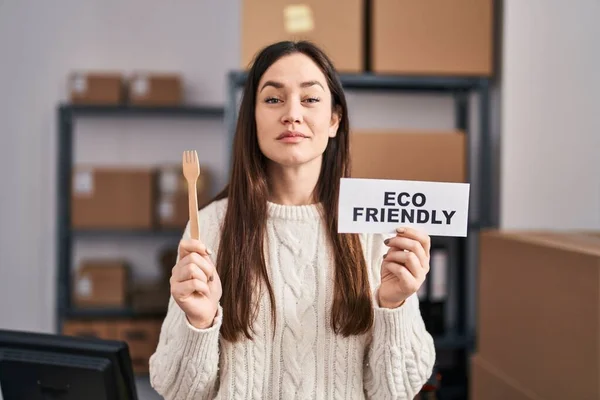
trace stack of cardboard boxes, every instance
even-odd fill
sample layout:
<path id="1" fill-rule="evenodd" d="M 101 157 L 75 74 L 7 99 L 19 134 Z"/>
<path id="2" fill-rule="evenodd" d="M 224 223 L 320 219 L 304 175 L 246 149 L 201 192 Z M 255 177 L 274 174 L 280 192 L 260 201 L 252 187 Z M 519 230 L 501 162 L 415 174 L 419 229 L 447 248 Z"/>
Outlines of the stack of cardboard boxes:
<path id="1" fill-rule="evenodd" d="M 514 232 L 490 231 L 482 234 L 479 271 L 478 334 L 477 353 L 471 360 L 471 399 L 476 400 L 513 399 L 517 400 L 600 399 L 600 233 L 544 232 Z"/>
<path id="2" fill-rule="evenodd" d="M 175 261 L 176 249 L 168 248 L 161 253 L 161 262 L 162 276 L 154 283 L 138 283 L 130 281 L 131 267 L 125 260 L 98 259 L 94 260 L 84 260 L 74 274 L 73 306 L 80 309 L 117 309 L 125 310 L 132 309 L 138 312 L 137 318 L 76 318 L 65 321 L 62 332 L 67 335 L 126 341 L 129 345 L 134 371 L 138 374 L 147 374 L 149 358 L 153 353 L 158 342 L 162 320 L 167 311 L 170 293 L 169 286 L 170 269 Z"/>
<path id="3" fill-rule="evenodd" d="M 182 77 L 176 73 L 134 72 L 129 75 L 116 71 L 76 71 L 71 73 L 68 79 L 68 89 L 72 103 L 80 105 L 122 105 L 126 104 L 140 106 L 175 106 L 180 105 L 184 102 L 183 83 Z"/>
<path id="4" fill-rule="evenodd" d="M 94 230 L 130 230 L 149 231 L 171 229 L 183 232 L 189 218 L 187 185 L 183 176 L 181 166 L 166 166 L 155 168 L 146 168 L 88 167 L 81 166 L 74 168 L 71 205 L 71 225 L 73 229 Z M 163 299 L 165 294 L 164 281 L 159 282 L 155 285 L 139 285 L 129 281 L 131 265 L 125 260 L 107 259 L 84 260 L 77 270 L 73 287 L 74 306 L 83 307 L 128 307 L 134 304 L 136 309 L 145 310 L 157 308 L 148 304 L 150 299 Z M 201 168 L 201 173 L 197 183 L 198 204 L 200 208 L 210 200 L 210 185 L 209 174 L 205 168 Z M 170 261 L 175 262 L 174 255 Z"/>
<path id="5" fill-rule="evenodd" d="M 277 41 L 306 39 L 315 42 L 331 57 L 337 69 L 344 73 L 356 73 L 371 71 L 380 74 L 428 75 L 468 75 L 489 76 L 493 74 L 494 28 L 494 0 L 417 1 L 413 0 L 347 0 L 342 3 L 334 0 L 307 0 L 300 3 L 288 0 L 243 0 L 242 5 L 241 55 L 241 68 L 246 69 L 260 48 Z"/>

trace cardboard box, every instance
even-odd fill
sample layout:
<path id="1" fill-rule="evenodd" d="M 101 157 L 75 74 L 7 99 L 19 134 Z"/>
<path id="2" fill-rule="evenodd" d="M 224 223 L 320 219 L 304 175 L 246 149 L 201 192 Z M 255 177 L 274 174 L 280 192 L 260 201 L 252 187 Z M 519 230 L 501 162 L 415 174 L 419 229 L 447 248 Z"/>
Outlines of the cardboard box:
<path id="1" fill-rule="evenodd" d="M 600 238 L 582 234 L 550 232 L 509 232 L 487 231 L 481 234 L 478 308 L 478 352 L 492 365 L 542 399 L 600 398 L 600 292 Z"/>
<path id="2" fill-rule="evenodd" d="M 388 74 L 427 75 L 466 75 L 489 76 L 493 74 L 493 0 L 416 1 L 412 0 L 372 0 L 372 70 L 377 73 Z"/>
<path id="3" fill-rule="evenodd" d="M 70 95 L 70 99 L 73 104 L 117 105 L 122 103 L 124 99 L 125 89 L 124 77 L 121 73 L 115 72 L 72 72 L 68 79 L 68 90 Z"/>
<path id="4" fill-rule="evenodd" d="M 129 268 L 125 261 L 119 260 L 87 260 L 82 262 L 75 274 L 73 289 L 73 304 L 78 307 L 123 307 L 127 305 L 128 301 Z"/>
<path id="5" fill-rule="evenodd" d="M 468 181 L 466 169 L 466 135 L 461 132 L 395 132 L 373 131 L 353 131 L 350 136 L 352 164 L 352 177 L 359 178 L 394 179 L 448 182 L 459 182 L 463 183 Z"/>
<path id="6" fill-rule="evenodd" d="M 279 41 L 308 39 L 323 49 L 332 60 L 339 72 L 362 72 L 364 68 L 364 4 L 362 0 L 345 0 L 342 5 L 339 1 L 331 0 L 308 0 L 301 3 L 287 0 L 242 0 L 241 56 L 242 68 L 246 70 L 254 57 L 263 47 Z"/>
<path id="7" fill-rule="evenodd" d="M 155 171 L 151 169 L 139 168 L 87 167 L 81 166 L 74 169 L 72 187 L 72 228 L 135 229 L 148 229 L 154 226 L 156 177 Z"/>
<path id="8" fill-rule="evenodd" d="M 134 373 L 139 374 L 145 374 L 149 372 L 149 359 L 155 351 L 158 344 L 162 321 L 158 320 L 143 319 L 128 321 L 117 321 L 116 330 L 116 339 L 127 342 L 133 367 Z"/>
<path id="9" fill-rule="evenodd" d="M 183 103 L 183 86 L 181 76 L 177 74 L 157 73 L 149 73 L 137 72 L 132 75 L 130 79 L 128 95 L 128 100 L 130 104 L 146 106 L 175 106 Z"/>
<path id="10" fill-rule="evenodd" d="M 139 283 L 135 284 L 132 288 L 131 299 L 132 308 L 137 312 L 160 313 L 166 314 L 168 310 L 168 306 L 170 295 L 170 287 L 168 278 L 157 282 Z"/>
<path id="11" fill-rule="evenodd" d="M 159 168 L 159 184 L 157 210 L 157 222 L 159 227 L 180 229 L 185 227 L 189 219 L 189 204 L 187 182 L 185 179 L 181 166 L 167 166 Z M 196 185 L 198 203 L 199 209 L 211 200 L 210 193 L 211 189 L 210 184 L 210 174 L 206 168 L 201 165 L 200 172 Z"/>
<path id="12" fill-rule="evenodd" d="M 470 389 L 469 391 L 471 400 L 537 400 L 541 398 L 533 393 L 522 387 L 508 376 L 504 374 L 484 359 L 478 353 L 471 357 Z M 552 386 L 552 381 L 547 383 Z"/>
<path id="13" fill-rule="evenodd" d="M 107 340 L 112 340 L 116 339 L 116 326 L 111 321 L 99 320 L 88 321 L 68 320 L 63 323 L 63 327 L 62 331 L 63 335 L 80 337 L 104 339 Z"/>

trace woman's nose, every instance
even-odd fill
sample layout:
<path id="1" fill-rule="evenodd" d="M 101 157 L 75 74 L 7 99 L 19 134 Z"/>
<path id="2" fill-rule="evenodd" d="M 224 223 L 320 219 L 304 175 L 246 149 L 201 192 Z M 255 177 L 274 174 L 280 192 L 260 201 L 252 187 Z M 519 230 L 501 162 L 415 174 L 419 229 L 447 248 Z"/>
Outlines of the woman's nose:
<path id="1" fill-rule="evenodd" d="M 282 118 L 282 123 L 287 125 L 288 124 L 301 124 L 303 121 L 302 110 L 301 105 L 293 101 L 289 101 L 286 108 Z"/>

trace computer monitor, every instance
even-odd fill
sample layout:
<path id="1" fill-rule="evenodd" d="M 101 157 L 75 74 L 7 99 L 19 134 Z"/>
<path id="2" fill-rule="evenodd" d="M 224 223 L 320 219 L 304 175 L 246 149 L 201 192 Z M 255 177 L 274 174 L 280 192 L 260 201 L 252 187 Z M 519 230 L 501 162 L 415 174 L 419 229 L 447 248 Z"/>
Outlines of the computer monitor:
<path id="1" fill-rule="evenodd" d="M 3 400 L 137 400 L 137 394 L 128 346 L 125 342 L 40 333 L 0 330 L 0 386 Z"/>

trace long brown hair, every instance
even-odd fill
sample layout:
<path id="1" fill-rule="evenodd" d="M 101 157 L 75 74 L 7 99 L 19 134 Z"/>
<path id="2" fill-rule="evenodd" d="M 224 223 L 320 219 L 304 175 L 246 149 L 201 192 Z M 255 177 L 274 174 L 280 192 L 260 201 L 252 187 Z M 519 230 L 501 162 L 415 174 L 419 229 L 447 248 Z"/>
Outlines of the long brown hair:
<path id="1" fill-rule="evenodd" d="M 252 323 L 258 310 L 258 294 L 255 289 L 267 289 L 270 301 L 273 321 L 275 326 L 275 297 L 268 275 L 263 246 L 266 233 L 268 187 L 266 167 L 267 161 L 259 148 L 255 115 L 257 88 L 262 75 L 272 64 L 282 57 L 294 53 L 301 53 L 311 58 L 324 73 L 332 96 L 332 111 L 341 113 L 337 136 L 330 138 L 324 153 L 319 179 L 315 191 L 316 200 L 321 204 L 329 239 L 334 256 L 335 268 L 334 296 L 331 314 L 332 327 L 335 332 L 345 336 L 364 333 L 370 329 L 373 323 L 373 314 L 367 268 L 358 235 L 337 233 L 337 213 L 340 177 L 350 177 L 349 136 L 349 123 L 347 105 L 342 86 L 331 61 L 318 47 L 307 41 L 294 42 L 286 41 L 270 45 L 257 54 L 245 83 L 233 145 L 233 162 L 229 184 L 214 200 L 228 198 L 228 202 L 216 264 L 223 288 L 221 303 L 223 310 L 222 337 L 230 341 L 239 340 L 241 333 L 251 340 Z"/>

